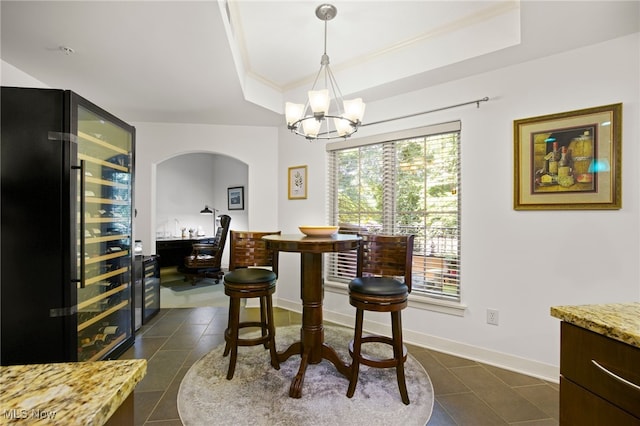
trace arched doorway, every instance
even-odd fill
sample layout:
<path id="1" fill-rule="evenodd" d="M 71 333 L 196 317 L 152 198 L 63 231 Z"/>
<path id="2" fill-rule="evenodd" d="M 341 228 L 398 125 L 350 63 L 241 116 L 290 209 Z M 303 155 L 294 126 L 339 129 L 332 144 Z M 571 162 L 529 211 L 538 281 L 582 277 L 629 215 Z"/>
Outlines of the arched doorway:
<path id="1" fill-rule="evenodd" d="M 244 210 L 227 210 L 227 188 L 241 186 L 246 188 L 248 179 L 248 165 L 240 161 L 224 155 L 198 152 L 181 154 L 158 163 L 156 169 L 156 238 L 180 238 L 182 228 L 193 229 L 200 235 L 212 235 L 213 225 L 210 217 L 198 214 L 206 206 L 220 214 L 227 214 L 231 216 L 235 227 L 239 229 L 246 227 L 247 206 Z"/>
<path id="2" fill-rule="evenodd" d="M 160 254 L 160 259 L 163 281 L 180 283 L 182 277 L 175 271 L 178 265 L 189 251 L 193 238 L 203 238 L 212 237 L 214 233 L 213 216 L 199 214 L 206 206 L 215 212 L 215 216 L 227 213 L 232 219 L 232 225 L 237 229 L 247 229 L 247 209 L 228 211 L 227 188 L 241 186 L 246 188 L 248 180 L 248 166 L 241 161 L 224 155 L 207 152 L 190 152 L 177 155 L 156 164 L 155 183 L 156 192 L 155 203 L 155 221 L 156 253 Z M 205 282 L 180 292 L 172 292 L 169 299 L 165 291 L 161 299 L 161 307 L 192 307 L 214 303 L 212 293 L 217 291 L 211 283 Z M 223 257 L 223 268 L 228 267 L 228 242 Z M 186 297 L 181 302 L 179 293 Z"/>

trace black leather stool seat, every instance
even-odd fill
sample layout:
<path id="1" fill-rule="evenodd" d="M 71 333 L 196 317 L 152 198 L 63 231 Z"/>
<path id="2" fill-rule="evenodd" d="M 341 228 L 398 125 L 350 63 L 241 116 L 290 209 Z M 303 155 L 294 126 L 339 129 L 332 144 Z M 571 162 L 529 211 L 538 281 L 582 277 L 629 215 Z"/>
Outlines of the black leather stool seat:
<path id="1" fill-rule="evenodd" d="M 349 284 L 349 291 L 368 295 L 381 296 L 390 296 L 408 294 L 408 289 L 407 285 L 400 281 L 389 277 L 355 277 Z"/>
<path id="2" fill-rule="evenodd" d="M 227 273 L 224 278 L 225 282 L 239 284 L 249 284 L 262 283 L 272 281 L 274 286 L 277 278 L 277 275 L 272 271 L 261 268 L 245 268 L 243 269 L 238 269 Z"/>

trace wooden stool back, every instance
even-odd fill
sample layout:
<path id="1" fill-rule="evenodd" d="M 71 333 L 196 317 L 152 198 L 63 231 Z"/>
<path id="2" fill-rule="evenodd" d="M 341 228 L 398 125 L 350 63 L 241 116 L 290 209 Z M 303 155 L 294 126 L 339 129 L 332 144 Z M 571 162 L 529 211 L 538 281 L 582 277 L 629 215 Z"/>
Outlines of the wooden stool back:
<path id="1" fill-rule="evenodd" d="M 409 293 L 411 291 L 412 269 L 413 235 L 407 236 L 395 236 L 364 234 L 362 238 L 360 249 L 358 256 L 357 272 L 357 276 L 368 276 L 401 277 L 408 288 Z"/>
<path id="2" fill-rule="evenodd" d="M 376 368 L 388 368 L 395 367 L 398 384 L 403 403 L 409 404 L 404 373 L 404 364 L 407 354 L 402 338 L 401 310 L 407 306 L 409 294 L 411 290 L 413 246 L 415 236 L 398 236 L 363 234 L 358 254 L 357 275 L 349 284 L 350 304 L 356 308 L 356 319 L 354 339 L 349 343 L 349 351 L 352 358 L 350 381 L 347 396 L 352 397 L 355 391 L 361 363 Z M 363 337 L 363 323 L 364 311 L 391 312 L 392 337 L 372 335 Z M 379 359 L 362 354 L 361 345 L 372 342 L 388 344 L 393 347 L 393 358 Z"/>
<path id="3" fill-rule="evenodd" d="M 230 297 L 228 326 L 225 332 L 225 344 L 224 357 L 231 353 L 227 377 L 228 381 L 233 378 L 237 358 L 238 346 L 247 346 L 264 345 L 265 349 L 269 349 L 271 357 L 271 364 L 275 369 L 279 369 L 275 343 L 275 328 L 273 314 L 272 295 L 275 291 L 277 276 L 277 263 L 278 255 L 267 249 L 266 244 L 262 237 L 267 235 L 280 234 L 280 231 L 272 232 L 248 232 L 231 230 L 230 235 L 230 254 L 229 271 L 225 276 L 225 294 Z M 250 298 L 260 298 L 260 321 L 240 321 L 240 300 Z M 261 329 L 261 336 L 253 338 L 240 338 L 239 333 L 241 328 L 257 327 Z M 271 267 L 270 271 L 263 267 Z"/>
<path id="4" fill-rule="evenodd" d="M 229 270 L 232 271 L 240 267 L 254 267 L 258 266 L 271 267 L 277 275 L 277 268 L 278 254 L 266 248 L 266 242 L 261 237 L 268 235 L 280 235 L 281 231 L 269 232 L 237 231 L 231 230 L 231 236 L 230 253 Z"/>

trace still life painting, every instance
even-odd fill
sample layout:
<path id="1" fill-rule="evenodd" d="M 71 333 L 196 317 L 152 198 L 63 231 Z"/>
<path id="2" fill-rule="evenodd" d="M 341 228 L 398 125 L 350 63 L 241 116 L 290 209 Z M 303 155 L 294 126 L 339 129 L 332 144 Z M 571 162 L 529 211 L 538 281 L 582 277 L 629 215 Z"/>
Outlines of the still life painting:
<path id="1" fill-rule="evenodd" d="M 615 104 L 574 111 L 516 120 L 514 122 L 514 209 L 519 210 L 546 209 L 621 209 L 621 122 L 622 104 Z"/>

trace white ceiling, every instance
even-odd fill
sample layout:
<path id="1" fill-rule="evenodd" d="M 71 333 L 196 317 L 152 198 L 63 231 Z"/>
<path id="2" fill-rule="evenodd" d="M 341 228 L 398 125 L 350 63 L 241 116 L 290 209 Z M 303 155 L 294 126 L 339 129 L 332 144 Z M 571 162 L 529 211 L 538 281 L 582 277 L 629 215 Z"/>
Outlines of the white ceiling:
<path id="1" fill-rule="evenodd" d="M 284 125 L 281 110 L 286 100 L 303 102 L 304 91 L 310 88 L 323 52 L 324 23 L 314 16 L 320 0 L 274 1 L 16 1 L 1 1 L 1 59 L 52 87 L 71 89 L 129 122 L 172 122 L 241 125 Z M 413 1 L 333 1 L 339 10 L 336 18 L 328 23 L 327 52 L 343 95 L 360 95 L 367 102 L 618 37 L 640 31 L 640 1 L 536 1 L 532 0 L 458 1 Z M 428 109 L 448 105 L 445 98 L 424 107 Z M 69 46 L 76 52 L 67 56 L 59 47 Z M 576 64 L 577 71 L 586 64 Z"/>

